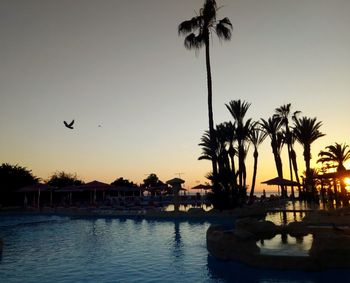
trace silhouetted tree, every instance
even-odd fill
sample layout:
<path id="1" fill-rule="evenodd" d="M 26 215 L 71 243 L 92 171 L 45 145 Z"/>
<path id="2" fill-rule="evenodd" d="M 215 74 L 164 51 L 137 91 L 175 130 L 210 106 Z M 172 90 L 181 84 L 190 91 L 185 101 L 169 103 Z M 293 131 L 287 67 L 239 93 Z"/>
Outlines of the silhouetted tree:
<path id="1" fill-rule="evenodd" d="M 252 181 L 250 195 L 250 199 L 253 199 L 255 187 L 256 177 L 257 173 L 258 157 L 258 148 L 260 144 L 264 141 L 267 135 L 267 133 L 263 131 L 258 123 L 253 123 L 249 132 L 249 138 L 252 143 L 254 147 L 254 154 L 253 152 L 254 160 L 254 164 Z"/>
<path id="2" fill-rule="evenodd" d="M 292 116 L 296 117 L 300 112 L 301 111 L 295 111 L 292 115 L 291 110 L 291 104 L 289 103 L 284 105 L 283 105 L 278 108 L 275 109 L 275 117 L 281 120 L 282 127 L 284 128 L 284 132 L 285 142 L 287 144 L 288 154 L 289 165 L 290 175 L 290 180 L 294 181 L 293 180 L 293 171 L 292 152 L 291 154 L 292 148 L 292 134 L 290 130 L 289 124 L 289 120 Z M 291 186 L 291 190 L 292 198 L 294 198 L 294 191 L 293 186 Z M 295 177 L 298 178 L 298 176 Z"/>
<path id="3" fill-rule="evenodd" d="M 147 178 L 143 180 L 143 187 L 148 188 L 156 187 L 164 185 L 165 184 L 161 181 L 159 179 L 157 175 L 153 173 L 151 173 Z"/>
<path id="4" fill-rule="evenodd" d="M 82 185 L 84 182 L 78 178 L 76 174 L 68 173 L 67 173 L 63 171 L 58 171 L 51 176 L 47 182 L 48 185 L 59 188 L 76 185 L 77 186 Z"/>
<path id="5" fill-rule="evenodd" d="M 251 104 L 244 101 L 238 100 L 231 100 L 226 106 L 229 111 L 234 119 L 235 123 L 235 137 L 237 141 L 238 147 L 238 163 L 239 169 L 238 167 L 239 186 L 246 187 L 246 173 L 245 158 L 247 153 L 248 147 L 247 143 L 249 142 L 249 135 L 251 124 L 251 119 L 248 119 L 245 123 L 244 120 L 245 116 Z"/>
<path id="6" fill-rule="evenodd" d="M 310 169 L 311 151 L 311 144 L 316 140 L 321 137 L 326 135 L 319 131 L 319 129 L 322 125 L 322 123 L 316 121 L 316 118 L 309 118 L 304 116 L 300 118 L 293 117 L 294 122 L 293 133 L 298 141 L 304 148 L 303 152 L 306 170 L 306 176 L 305 183 L 307 192 L 312 191 L 313 195 L 315 193 L 315 189 L 312 185 L 312 177 Z"/>
<path id="7" fill-rule="evenodd" d="M 237 149 L 235 148 L 236 136 L 236 127 L 235 123 L 229 122 L 228 122 L 223 123 L 223 124 L 225 128 L 226 138 L 226 143 L 228 146 L 228 154 L 230 158 L 231 166 L 231 171 L 233 175 L 233 185 L 237 187 L 237 178 L 238 174 L 236 173 L 235 158 L 236 154 L 237 156 Z"/>
<path id="8" fill-rule="evenodd" d="M 13 205 L 17 204 L 18 198 L 15 192 L 22 187 L 29 186 L 38 183 L 39 178 L 33 175 L 31 171 L 24 167 L 17 165 L 12 165 L 8 163 L 2 163 L 0 167 L 0 205 Z"/>
<path id="9" fill-rule="evenodd" d="M 270 138 L 271 140 L 271 145 L 277 171 L 279 177 L 283 179 L 283 170 L 281 156 L 280 158 L 281 151 L 283 144 L 283 135 L 281 131 L 280 130 L 282 124 L 280 119 L 274 116 L 270 117 L 267 121 L 263 119 L 262 118 L 260 124 L 262 128 Z M 282 196 L 287 196 L 287 192 L 283 186 L 281 186 Z"/>
<path id="10" fill-rule="evenodd" d="M 294 174 L 296 178 L 297 183 L 300 184 L 299 174 L 298 173 L 298 169 L 297 158 L 296 153 L 294 149 L 294 145 L 296 140 L 296 138 L 293 132 L 291 132 L 290 140 L 291 144 L 290 150 L 291 148 L 291 158 L 293 166 L 294 172 Z M 302 186 L 298 185 L 299 198 L 301 195 L 301 187 Z"/>
<path id="11" fill-rule="evenodd" d="M 1 191 L 14 191 L 22 187 L 32 185 L 38 183 L 39 179 L 39 178 L 33 175 L 32 172 L 25 167 L 20 166 L 16 164 L 17 165 L 12 165 L 7 163 L 3 163 L 0 167 L 0 185 Z"/>
<path id="12" fill-rule="evenodd" d="M 220 39 L 227 40 L 231 40 L 231 35 L 232 25 L 230 21 L 227 17 L 217 21 L 216 15 L 218 9 L 215 0 L 205 0 L 203 6 L 199 11 L 198 15 L 189 20 L 182 22 L 178 27 L 178 31 L 179 35 L 186 35 L 184 44 L 187 49 L 191 49 L 198 50 L 204 46 L 205 48 L 206 65 L 207 75 L 208 99 L 209 134 L 211 141 L 210 145 L 213 145 L 215 140 L 214 123 L 212 101 L 212 84 L 210 58 L 210 36 L 213 31 Z M 216 156 L 213 152 L 212 157 L 212 165 L 214 184 L 214 190 L 216 189 L 218 168 L 217 167 L 217 163 Z M 214 148 L 210 149 L 214 152 Z"/>
<path id="13" fill-rule="evenodd" d="M 118 178 L 110 184 L 117 187 L 118 186 L 124 187 L 128 187 L 130 188 L 136 186 L 134 185 L 137 185 L 132 182 L 128 180 L 123 178 L 124 177 L 119 177 L 121 178 Z"/>
<path id="14" fill-rule="evenodd" d="M 346 170 L 345 166 L 344 165 L 345 162 L 350 159 L 350 151 L 347 144 L 342 144 L 334 143 L 336 144 L 332 145 L 326 147 L 327 151 L 320 151 L 318 155 L 320 157 L 317 161 L 317 162 L 326 163 L 331 163 L 336 164 L 337 168 L 337 172 L 341 173 L 342 172 Z M 345 185 L 343 178 L 340 178 L 340 182 L 342 194 L 344 195 L 346 194 Z"/>

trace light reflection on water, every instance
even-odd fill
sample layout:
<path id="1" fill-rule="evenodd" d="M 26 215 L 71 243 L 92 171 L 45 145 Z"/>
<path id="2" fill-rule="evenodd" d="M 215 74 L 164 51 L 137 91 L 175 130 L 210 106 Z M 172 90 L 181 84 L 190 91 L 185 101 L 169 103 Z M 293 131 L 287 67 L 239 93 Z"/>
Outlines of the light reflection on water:
<path id="1" fill-rule="evenodd" d="M 267 240 L 261 240 L 256 243 L 260 249 L 261 254 L 269 255 L 292 256 L 308 256 L 308 253 L 311 248 L 313 240 L 312 234 L 309 234 L 303 237 L 293 237 L 288 234 L 278 234 L 271 239 Z"/>
<path id="2" fill-rule="evenodd" d="M 298 222 L 302 221 L 303 217 L 305 216 L 305 212 L 289 212 L 283 211 L 285 212 L 269 212 L 264 219 L 272 222 L 277 225 L 286 225 L 291 222 Z"/>
<path id="3" fill-rule="evenodd" d="M 179 211 L 187 211 L 192 208 L 201 208 L 205 211 L 208 211 L 212 209 L 214 207 L 211 205 L 202 204 L 198 205 L 180 205 L 179 207 Z M 174 211 L 174 205 L 172 204 L 170 204 L 163 209 L 166 211 Z"/>

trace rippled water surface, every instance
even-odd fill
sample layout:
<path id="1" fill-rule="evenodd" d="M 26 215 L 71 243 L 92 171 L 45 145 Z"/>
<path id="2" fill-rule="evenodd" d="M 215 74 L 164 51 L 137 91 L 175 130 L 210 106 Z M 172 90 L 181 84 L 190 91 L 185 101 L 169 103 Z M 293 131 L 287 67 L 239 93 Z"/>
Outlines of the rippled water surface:
<path id="1" fill-rule="evenodd" d="M 349 272 L 345 270 L 333 270 L 325 272 L 312 273 L 266 270 L 252 268 L 233 262 L 220 262 L 208 255 L 206 247 L 205 235 L 210 223 L 206 222 L 164 221 L 133 219 L 87 218 L 75 218 L 52 216 L 0 216 L 0 237 L 4 242 L 3 252 L 0 256 L 0 282 L 55 282 L 59 283 L 70 282 L 327 282 L 330 278 L 347 279 Z"/>

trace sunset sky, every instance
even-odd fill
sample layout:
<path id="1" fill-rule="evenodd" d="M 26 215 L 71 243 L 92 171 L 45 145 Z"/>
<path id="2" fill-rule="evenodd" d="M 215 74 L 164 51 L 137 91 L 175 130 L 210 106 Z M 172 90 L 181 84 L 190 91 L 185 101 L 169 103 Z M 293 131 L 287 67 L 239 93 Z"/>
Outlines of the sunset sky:
<path id="1" fill-rule="evenodd" d="M 97 180 L 111 182 L 119 176 L 139 183 L 150 173 L 156 173 L 163 182 L 180 175 L 187 188 L 206 181 L 205 176 L 210 169 L 210 162 L 197 160 L 201 152 L 198 142 L 208 126 L 205 58 L 203 50 L 196 54 L 183 48 L 183 37 L 178 36 L 177 27 L 180 22 L 192 18 L 203 4 L 203 0 L 20 0 L 0 0 L 0 161 L 24 166 L 32 170 L 33 174 L 45 180 L 56 171 L 75 173 L 85 181 Z M 292 103 L 292 111 L 301 110 L 302 114 L 323 121 L 321 131 L 327 135 L 312 144 L 313 166 L 321 149 L 335 142 L 350 143 L 350 0 L 218 0 L 220 18 L 229 17 L 234 27 L 232 41 L 223 43 L 213 37 L 211 51 L 213 86 L 214 119 L 216 123 L 231 120 L 230 115 L 225 106 L 230 100 L 241 99 L 252 103 L 247 115 L 255 120 L 272 116 L 275 108 L 287 103 Z M 267 188 L 259 183 L 277 175 L 268 137 L 260 149 L 257 189 Z M 247 157 L 248 181 L 250 185 L 253 165 L 252 150 Z M 304 169 L 301 146 L 296 146 L 301 174 Z M 65 128 L 62 121 L 75 119 L 74 131 Z M 285 148 L 283 162 L 286 178 L 288 170 Z"/>

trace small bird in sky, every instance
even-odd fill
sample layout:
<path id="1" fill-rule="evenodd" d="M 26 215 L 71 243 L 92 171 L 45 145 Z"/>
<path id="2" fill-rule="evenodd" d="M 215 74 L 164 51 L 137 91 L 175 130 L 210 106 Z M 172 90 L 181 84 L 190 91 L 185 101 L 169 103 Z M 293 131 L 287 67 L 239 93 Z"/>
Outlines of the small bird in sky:
<path id="1" fill-rule="evenodd" d="M 74 120 L 72 120 L 69 124 L 65 121 L 64 120 L 64 124 L 67 128 L 72 129 L 73 129 Z"/>

